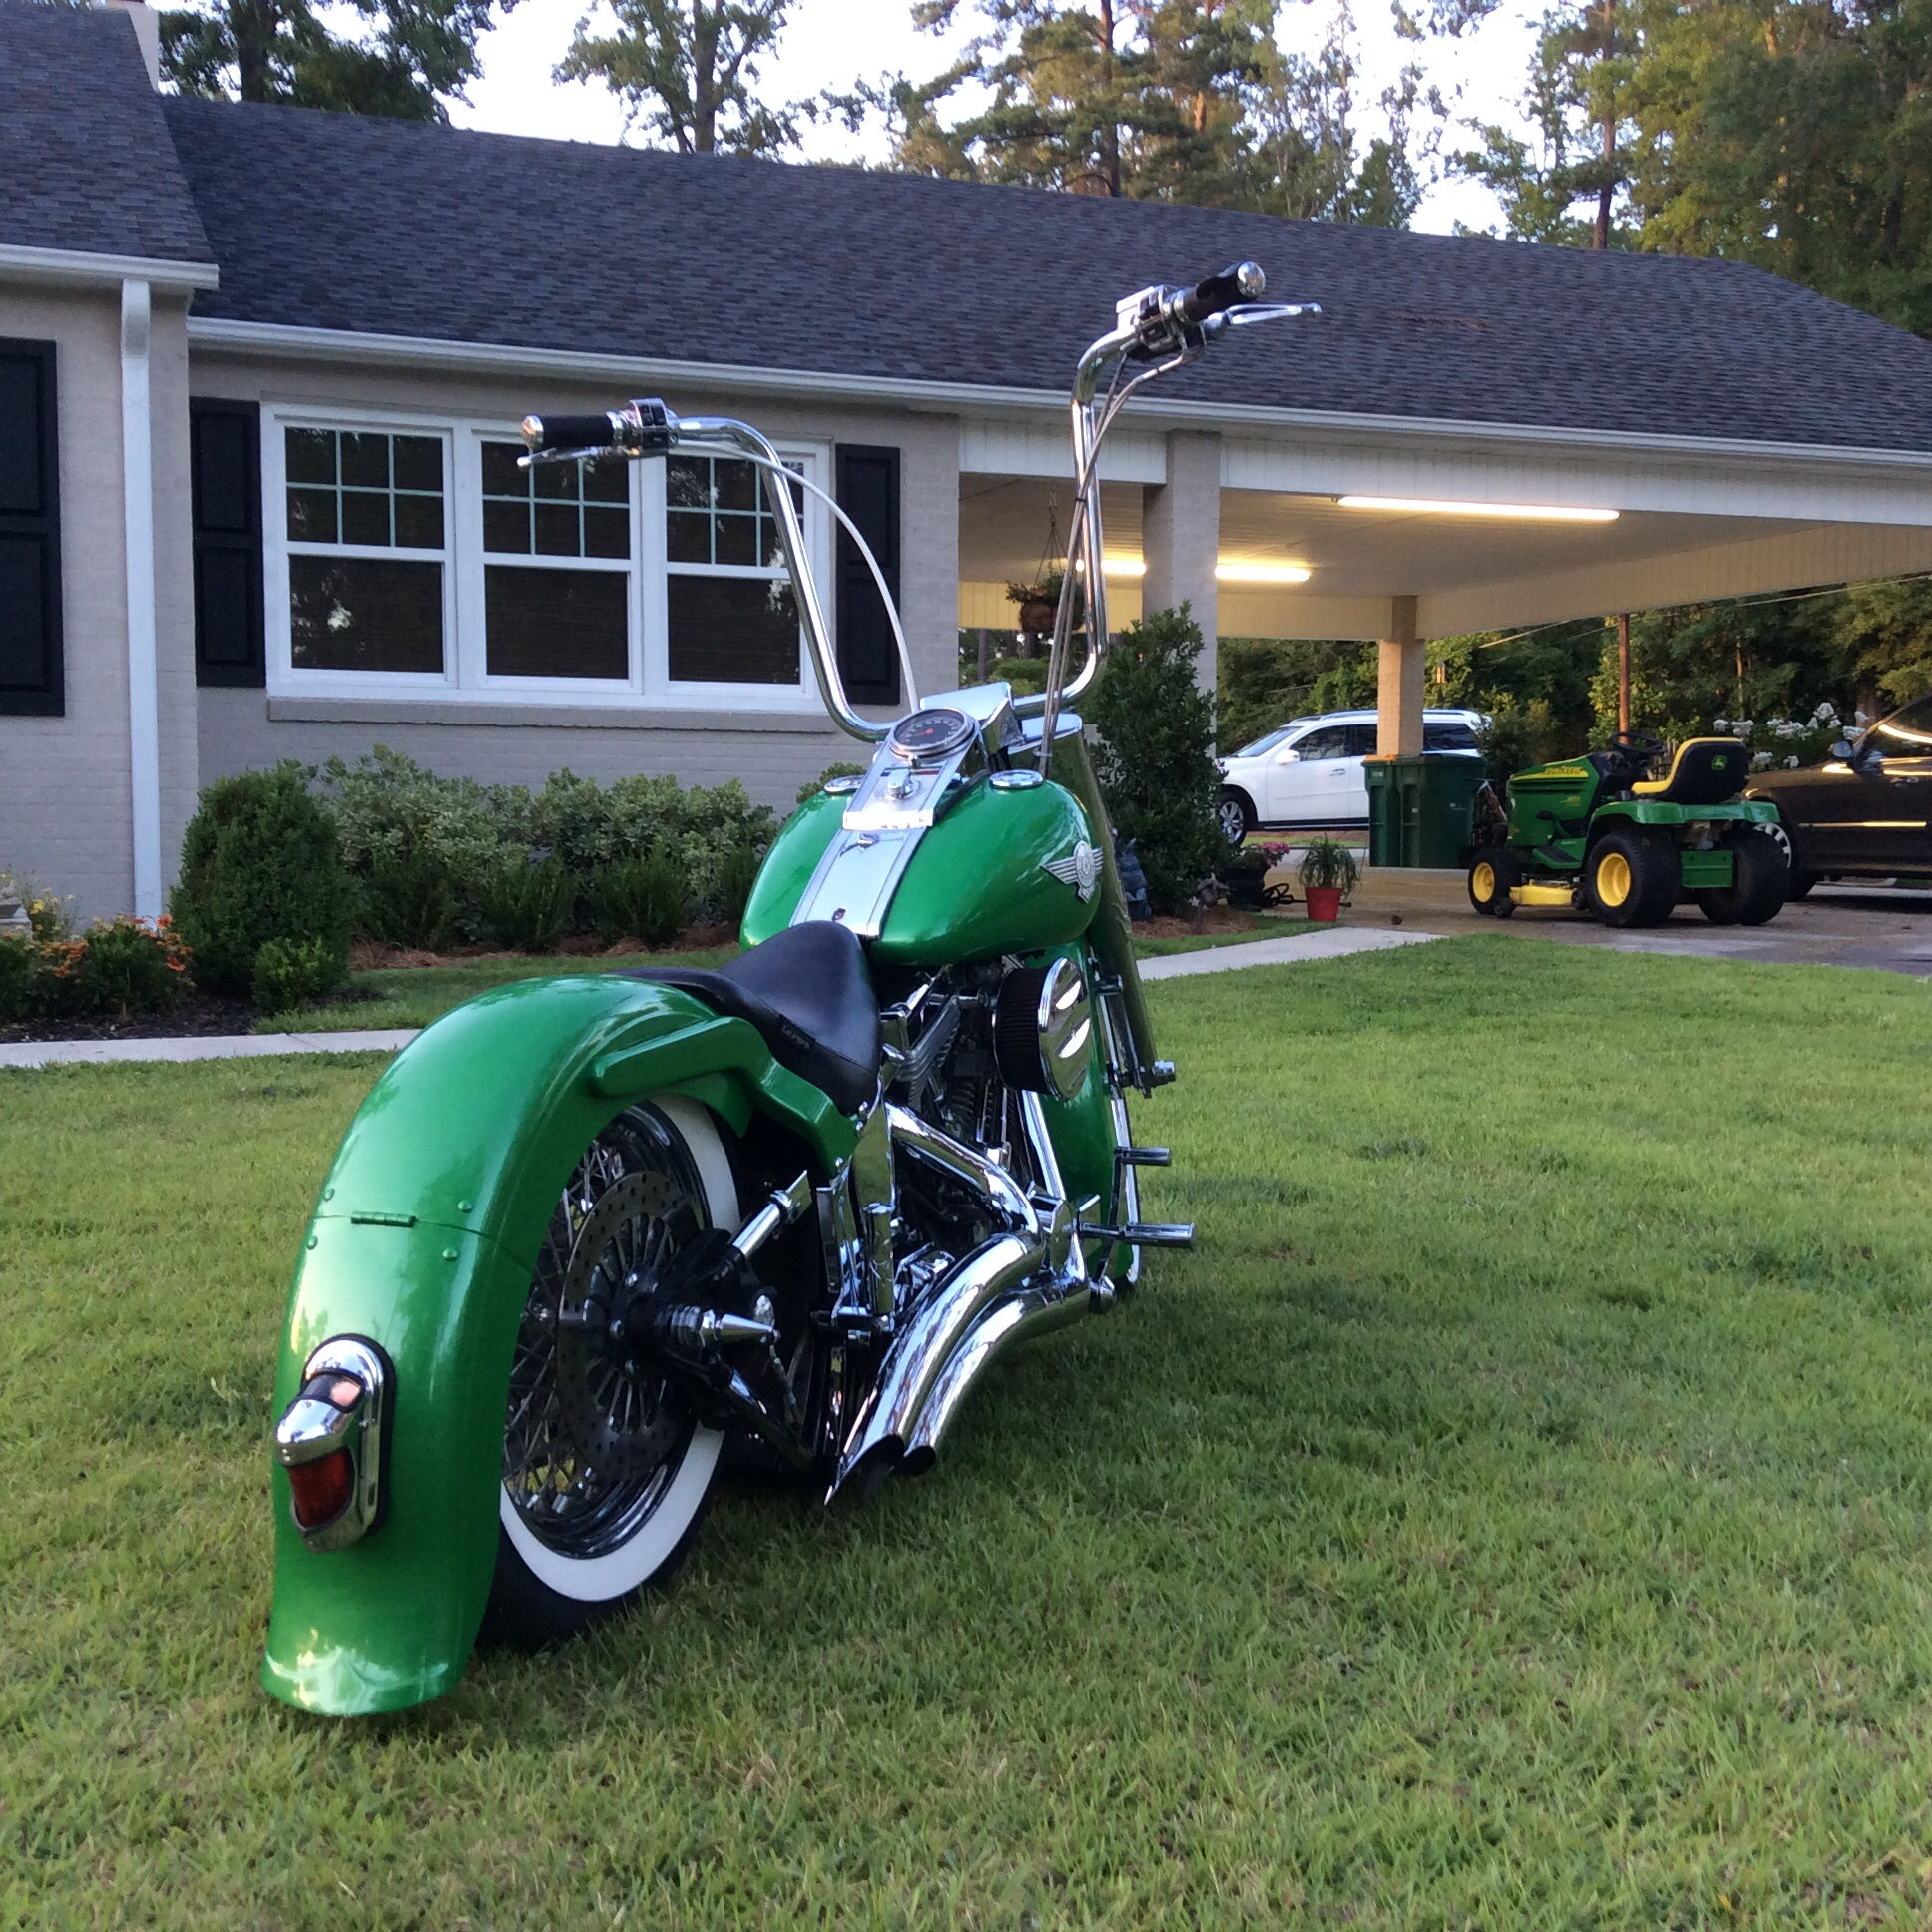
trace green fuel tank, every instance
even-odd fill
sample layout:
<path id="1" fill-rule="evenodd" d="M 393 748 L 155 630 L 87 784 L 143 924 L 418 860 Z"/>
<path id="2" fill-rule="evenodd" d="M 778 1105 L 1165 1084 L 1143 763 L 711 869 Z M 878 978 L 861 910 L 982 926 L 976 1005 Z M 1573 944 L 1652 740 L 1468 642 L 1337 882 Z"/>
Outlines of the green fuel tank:
<path id="1" fill-rule="evenodd" d="M 914 966 L 939 966 L 1038 951 L 1080 938 L 1095 918 L 1101 851 L 1085 811 L 1071 792 L 1052 781 L 1014 789 L 997 788 L 981 778 L 925 832 L 891 899 L 880 932 L 867 946 L 875 961 Z M 787 819 L 757 879 L 742 922 L 741 941 L 748 948 L 789 925 L 811 876 L 832 840 L 841 834 L 845 797 L 820 792 Z"/>

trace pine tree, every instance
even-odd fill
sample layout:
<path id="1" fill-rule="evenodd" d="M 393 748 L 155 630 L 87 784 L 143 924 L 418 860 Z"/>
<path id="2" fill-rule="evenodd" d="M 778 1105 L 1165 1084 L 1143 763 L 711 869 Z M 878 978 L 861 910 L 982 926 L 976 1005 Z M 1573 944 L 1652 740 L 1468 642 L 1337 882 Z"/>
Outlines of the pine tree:
<path id="1" fill-rule="evenodd" d="M 361 30 L 353 36 L 337 32 L 308 0 L 196 0 L 162 16 L 162 71 L 183 94 L 257 102 L 279 102 L 404 119 L 445 120 L 446 106 L 478 72 L 477 41 L 497 10 L 507 10 L 516 0 L 346 0 Z"/>
<path id="2" fill-rule="evenodd" d="M 759 102 L 754 91 L 762 61 L 771 52 L 785 24 L 791 0 L 613 0 L 617 32 L 593 35 L 583 21 L 557 74 L 557 79 L 602 79 L 623 99 L 632 122 L 664 144 L 685 153 L 768 154 L 796 144 L 798 110 Z"/>

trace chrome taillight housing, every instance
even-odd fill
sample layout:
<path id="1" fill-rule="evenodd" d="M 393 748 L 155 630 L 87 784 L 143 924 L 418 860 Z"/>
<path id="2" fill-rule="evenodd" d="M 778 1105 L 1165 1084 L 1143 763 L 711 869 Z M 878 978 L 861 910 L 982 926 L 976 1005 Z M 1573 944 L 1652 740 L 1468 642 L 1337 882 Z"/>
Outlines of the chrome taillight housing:
<path id="1" fill-rule="evenodd" d="M 293 1522 L 308 1548 L 320 1552 L 340 1550 L 378 1528 L 384 1508 L 385 1455 L 393 1387 L 393 1370 L 381 1348 L 361 1337 L 337 1336 L 320 1343 L 307 1358 L 300 1390 L 276 1425 L 273 1442 L 275 1460 L 288 1475 Z"/>

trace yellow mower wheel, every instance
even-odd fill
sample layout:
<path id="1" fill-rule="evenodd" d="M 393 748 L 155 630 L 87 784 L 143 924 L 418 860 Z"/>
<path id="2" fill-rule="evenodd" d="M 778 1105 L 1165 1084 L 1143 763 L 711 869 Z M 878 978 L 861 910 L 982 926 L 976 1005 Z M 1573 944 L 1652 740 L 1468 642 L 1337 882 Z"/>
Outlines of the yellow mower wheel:
<path id="1" fill-rule="evenodd" d="M 1472 908 L 1481 916 L 1507 918 L 1516 910 L 1510 889 L 1521 881 L 1521 870 L 1513 856 L 1504 847 L 1487 847 L 1478 851 L 1473 858 L 1468 875 L 1467 888 Z"/>
<path id="2" fill-rule="evenodd" d="M 1621 826 L 1604 834 L 1589 850 L 1584 868 L 1584 899 L 1589 910 L 1606 924 L 1621 928 L 1657 925 L 1669 919 L 1677 904 L 1682 869 L 1676 845 L 1633 826 Z"/>

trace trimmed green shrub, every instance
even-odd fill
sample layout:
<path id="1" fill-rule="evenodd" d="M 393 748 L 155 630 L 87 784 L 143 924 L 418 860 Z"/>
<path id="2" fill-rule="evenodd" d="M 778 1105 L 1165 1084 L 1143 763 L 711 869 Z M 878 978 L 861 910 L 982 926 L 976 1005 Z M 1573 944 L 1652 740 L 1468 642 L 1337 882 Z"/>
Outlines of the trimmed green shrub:
<path id="1" fill-rule="evenodd" d="M 57 990 L 49 961 L 43 948 L 29 936 L 0 935 L 0 1024 L 10 1024 L 42 1017 L 56 1004 Z"/>
<path id="2" fill-rule="evenodd" d="M 848 762 L 834 762 L 802 786 L 796 795 L 795 804 L 801 806 L 818 793 L 835 777 L 863 775 L 868 767 Z"/>
<path id="3" fill-rule="evenodd" d="M 336 983 L 332 956 L 325 942 L 314 939 L 304 940 L 270 939 L 257 952 L 251 987 L 252 999 L 263 1012 L 284 1012 L 301 1006 L 331 990 Z"/>
<path id="4" fill-rule="evenodd" d="M 595 931 L 609 944 L 631 937 L 655 948 L 671 943 L 686 923 L 689 900 L 685 865 L 669 846 L 659 842 L 640 856 L 623 859 L 606 867 L 591 881 L 590 900 Z"/>
<path id="5" fill-rule="evenodd" d="M 507 948 L 534 953 L 552 952 L 570 923 L 577 895 L 577 881 L 555 857 L 534 863 L 527 857 L 502 860 L 480 881 L 476 897 L 485 939 Z"/>
<path id="6" fill-rule="evenodd" d="M 1088 716 L 1098 734 L 1094 759 L 1119 836 L 1136 840 L 1154 911 L 1171 915 L 1185 910 L 1226 849 L 1213 813 L 1219 778 L 1213 759 L 1213 707 L 1208 695 L 1197 688 L 1194 671 L 1205 641 L 1186 604 L 1145 617 L 1116 639 Z"/>
<path id="7" fill-rule="evenodd" d="M 721 921 L 734 927 L 740 924 L 763 859 L 763 853 L 754 846 L 743 844 L 731 848 L 721 861 L 718 874 L 717 907 Z"/>
<path id="8" fill-rule="evenodd" d="M 59 942 L 51 948 L 54 975 L 61 988 L 61 1004 L 77 1012 L 127 1015 L 164 1009 L 190 988 L 189 949 L 168 919 L 152 923 L 126 915 L 90 926 L 80 938 Z"/>
<path id="9" fill-rule="evenodd" d="M 181 876 L 171 901 L 176 924 L 193 953 L 199 980 L 210 991 L 242 995 L 250 989 L 256 956 L 268 939 L 316 940 L 326 947 L 336 982 L 345 974 L 354 902 L 330 816 L 305 790 L 301 768 L 286 764 L 274 770 L 240 774 L 208 786 L 184 839 Z"/>
<path id="10" fill-rule="evenodd" d="M 362 888 L 359 928 L 371 938 L 406 948 L 436 950 L 450 943 L 456 932 L 456 889 L 449 869 L 442 856 L 425 849 L 408 847 L 398 850 L 380 849 L 373 854 Z"/>

